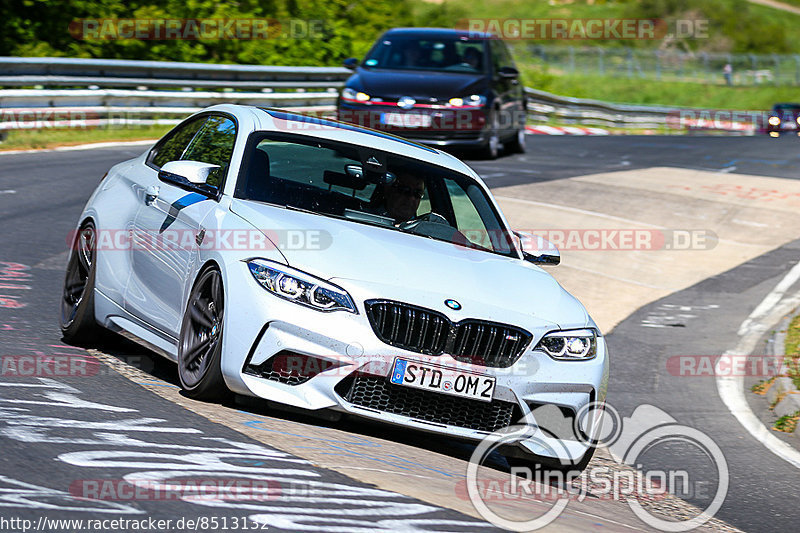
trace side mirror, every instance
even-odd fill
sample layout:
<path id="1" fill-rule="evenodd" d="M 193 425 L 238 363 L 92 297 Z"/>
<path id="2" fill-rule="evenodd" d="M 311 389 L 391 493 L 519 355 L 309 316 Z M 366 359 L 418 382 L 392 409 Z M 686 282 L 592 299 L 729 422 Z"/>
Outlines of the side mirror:
<path id="1" fill-rule="evenodd" d="M 519 77 L 519 72 L 516 68 L 506 66 L 499 68 L 498 74 L 501 78 L 510 79 L 515 79 Z"/>
<path id="2" fill-rule="evenodd" d="M 343 66 L 348 69 L 353 70 L 355 70 L 359 63 L 359 60 L 356 58 L 351 58 L 353 57 L 349 58 L 348 58 L 343 61 Z"/>
<path id="3" fill-rule="evenodd" d="M 523 259 L 531 263 L 539 265 L 559 265 L 561 260 L 559 251 L 554 244 L 546 239 L 535 234 L 515 231 L 513 235 L 518 239 L 518 243 L 523 252 Z"/>
<path id="4" fill-rule="evenodd" d="M 554 266 L 560 264 L 560 253 L 556 248 L 551 252 L 537 254 L 533 254 L 523 251 L 523 260 L 540 265 L 550 265 Z"/>
<path id="5" fill-rule="evenodd" d="M 219 165 L 210 164 L 196 161 L 190 161 L 172 161 L 167 163 L 162 166 L 159 172 L 159 178 L 169 181 L 187 181 L 192 184 L 199 185 L 206 184 L 207 179 L 211 172 L 220 167 Z"/>

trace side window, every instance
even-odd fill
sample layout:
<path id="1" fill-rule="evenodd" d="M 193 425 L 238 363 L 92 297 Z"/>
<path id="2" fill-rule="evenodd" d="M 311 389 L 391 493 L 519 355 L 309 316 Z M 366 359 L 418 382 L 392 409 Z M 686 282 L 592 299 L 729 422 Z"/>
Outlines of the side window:
<path id="1" fill-rule="evenodd" d="M 192 140 L 180 159 L 195 161 L 218 165 L 220 167 L 211 173 L 206 181 L 207 185 L 215 187 L 220 186 L 227 172 L 231 159 L 236 137 L 236 126 L 232 120 L 223 116 L 209 116 L 205 122 L 199 132 Z"/>
<path id="2" fill-rule="evenodd" d="M 454 181 L 448 181 L 447 186 L 457 224 L 457 228 L 460 232 L 464 233 L 467 238 L 475 244 L 484 245 L 483 239 L 485 239 L 487 234 L 483 221 L 475 206 L 464 189 Z"/>
<path id="3" fill-rule="evenodd" d="M 200 117 L 190 122 L 182 125 L 172 132 L 168 138 L 159 146 L 155 149 L 156 153 L 152 157 L 151 161 L 158 169 L 168 162 L 180 160 L 183 153 L 190 142 L 206 120 L 205 117 Z"/>

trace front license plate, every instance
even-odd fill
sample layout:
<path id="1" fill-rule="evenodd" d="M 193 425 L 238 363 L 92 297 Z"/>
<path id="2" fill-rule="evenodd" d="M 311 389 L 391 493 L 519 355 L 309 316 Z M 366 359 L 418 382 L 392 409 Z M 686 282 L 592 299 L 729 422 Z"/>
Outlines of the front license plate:
<path id="1" fill-rule="evenodd" d="M 496 382 L 495 377 L 462 371 L 442 366 L 416 362 L 397 358 L 394 362 L 393 368 L 389 378 L 390 382 L 395 384 L 488 402 L 492 400 Z"/>
<path id="2" fill-rule="evenodd" d="M 414 113 L 382 113 L 380 119 L 381 124 L 398 127 L 412 128 L 429 127 L 432 123 L 432 119 L 430 115 Z"/>

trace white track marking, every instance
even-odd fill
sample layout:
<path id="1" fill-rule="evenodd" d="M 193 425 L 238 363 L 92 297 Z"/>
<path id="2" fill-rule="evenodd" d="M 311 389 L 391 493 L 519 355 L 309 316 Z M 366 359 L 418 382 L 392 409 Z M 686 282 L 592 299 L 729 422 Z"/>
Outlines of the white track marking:
<path id="1" fill-rule="evenodd" d="M 541 202 L 530 200 L 510 197 L 494 194 L 494 197 L 498 200 L 506 201 L 551 208 L 573 212 L 627 223 L 659 229 L 668 229 L 664 226 L 656 225 L 622 217 L 619 217 L 598 212 L 572 207 L 564 206 L 556 204 Z"/>
<path id="2" fill-rule="evenodd" d="M 530 200 L 510 197 L 494 194 L 494 198 L 502 201 L 513 202 L 561 210 L 572 212 L 605 219 L 617 221 L 642 227 L 648 227 L 663 230 L 675 229 L 663 226 L 626 218 L 588 210 L 556 204 L 541 202 Z M 723 243 L 741 246 L 754 247 L 761 247 L 762 245 L 737 241 L 728 239 L 717 239 L 718 243 Z"/>
<path id="3" fill-rule="evenodd" d="M 800 278 L 800 262 L 798 262 L 756 308 L 739 328 L 740 341 L 735 348 L 726 352 L 720 360 L 726 357 L 748 355 L 753 351 L 764 332 L 800 304 L 800 290 L 783 299 L 785 294 Z M 745 429 L 771 452 L 800 469 L 800 452 L 771 434 L 749 407 L 744 394 L 744 376 L 717 376 L 716 383 L 720 397 L 733 415 Z"/>
<path id="4" fill-rule="evenodd" d="M 561 263 L 560 267 L 581 271 L 626 283 L 656 290 L 667 290 L 672 291 L 677 290 L 673 287 L 667 287 L 648 284 L 626 278 L 611 275 L 605 272 L 603 272 L 586 268 L 580 267 L 570 264 Z"/>

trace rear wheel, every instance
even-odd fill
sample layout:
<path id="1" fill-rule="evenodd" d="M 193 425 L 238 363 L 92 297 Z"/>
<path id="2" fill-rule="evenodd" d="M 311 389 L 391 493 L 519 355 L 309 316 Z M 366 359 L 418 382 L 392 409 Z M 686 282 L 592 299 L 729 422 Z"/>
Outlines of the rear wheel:
<path id="1" fill-rule="evenodd" d="M 221 358 L 224 317 L 224 291 L 221 272 L 215 267 L 210 267 L 200 274 L 190 294 L 182 325 L 179 344 L 178 367 L 181 386 L 189 397 L 204 400 L 218 400 L 228 395 L 229 391 L 224 382 L 221 369 Z"/>
<path id="2" fill-rule="evenodd" d="M 94 292 L 96 268 L 96 231 L 93 222 L 86 222 L 80 229 L 73 244 L 67 267 L 61 302 L 60 325 L 64 340 L 69 343 L 82 344 L 94 338 L 101 331 L 96 322 L 94 311 Z"/>

